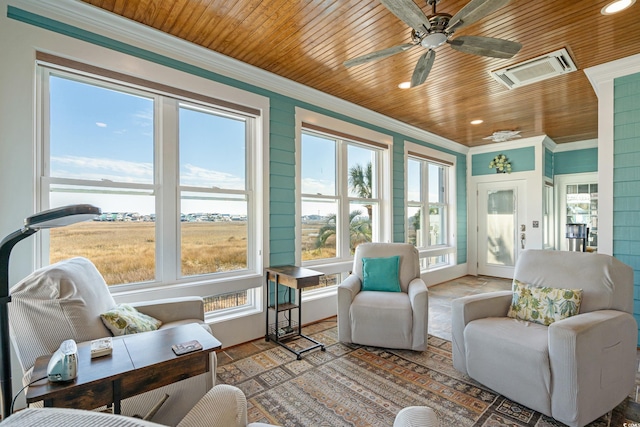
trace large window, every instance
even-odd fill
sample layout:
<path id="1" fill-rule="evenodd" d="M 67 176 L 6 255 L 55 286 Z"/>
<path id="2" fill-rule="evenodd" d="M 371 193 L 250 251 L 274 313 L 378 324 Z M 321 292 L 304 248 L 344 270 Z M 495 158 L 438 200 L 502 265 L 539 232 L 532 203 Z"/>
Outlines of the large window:
<path id="1" fill-rule="evenodd" d="M 369 129 L 297 108 L 296 113 L 299 129 L 297 211 L 299 216 L 297 224 L 298 250 L 296 258 L 301 264 L 325 273 L 319 288 L 327 288 L 339 284 L 352 268 L 353 255 L 358 245 L 367 242 L 391 241 L 391 199 L 390 148 L 393 138 Z M 305 292 L 306 297 L 313 297 L 317 293 Z"/>
<path id="2" fill-rule="evenodd" d="M 351 257 L 360 243 L 380 240 L 380 221 L 379 176 L 382 148 L 369 146 L 315 131 L 303 130 L 301 141 L 301 171 L 302 261 L 323 260 Z"/>
<path id="3" fill-rule="evenodd" d="M 452 236 L 452 213 L 450 203 L 451 178 L 453 171 L 453 163 L 443 154 L 413 144 L 407 143 L 410 147 L 406 151 L 406 237 L 407 241 L 417 247 L 421 254 L 421 268 L 426 269 L 447 265 L 451 263 L 450 253 L 454 244 Z"/>
<path id="4" fill-rule="evenodd" d="M 229 293 L 229 286 L 216 293 L 215 281 L 260 272 L 260 244 L 255 186 L 261 169 L 255 150 L 257 146 L 257 115 L 250 109 L 234 110 L 228 101 L 219 106 L 214 100 L 190 99 L 182 93 L 169 93 L 121 81 L 40 66 L 40 95 L 41 103 L 40 207 L 44 209 L 76 203 L 88 203 L 101 207 L 103 214 L 92 221 L 52 230 L 42 245 L 43 264 L 81 255 L 92 260 L 109 285 L 179 284 L 188 282 L 209 283 L 208 291 L 198 291 L 207 301 L 211 310 L 247 304 L 252 299 L 245 290 Z"/>

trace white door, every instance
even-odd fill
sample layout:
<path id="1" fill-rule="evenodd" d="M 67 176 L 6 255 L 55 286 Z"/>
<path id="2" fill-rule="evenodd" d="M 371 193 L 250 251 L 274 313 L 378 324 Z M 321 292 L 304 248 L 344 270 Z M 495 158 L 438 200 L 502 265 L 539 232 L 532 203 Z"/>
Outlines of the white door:
<path id="1" fill-rule="evenodd" d="M 506 182 L 478 183 L 478 208 L 477 212 L 478 224 L 478 274 L 496 277 L 512 278 L 515 264 L 519 254 L 526 246 L 526 202 L 525 198 L 526 190 L 526 182 L 520 180 Z"/>

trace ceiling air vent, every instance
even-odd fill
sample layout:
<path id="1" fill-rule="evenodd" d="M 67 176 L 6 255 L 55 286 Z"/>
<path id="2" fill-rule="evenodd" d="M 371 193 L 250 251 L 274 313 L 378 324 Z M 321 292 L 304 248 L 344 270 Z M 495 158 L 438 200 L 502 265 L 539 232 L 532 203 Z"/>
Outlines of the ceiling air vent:
<path id="1" fill-rule="evenodd" d="M 506 86 L 508 89 L 512 89 L 551 78 L 560 75 L 578 70 L 567 50 L 564 48 L 527 61 L 502 69 L 490 72 L 494 79 Z"/>

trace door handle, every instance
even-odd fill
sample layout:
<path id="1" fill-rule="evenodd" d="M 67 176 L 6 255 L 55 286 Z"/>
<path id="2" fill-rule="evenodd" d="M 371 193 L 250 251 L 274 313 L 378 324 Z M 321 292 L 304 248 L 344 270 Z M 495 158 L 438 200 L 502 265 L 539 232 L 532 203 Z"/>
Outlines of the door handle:
<path id="1" fill-rule="evenodd" d="M 521 236 L 521 248 L 524 249 L 525 249 L 525 245 L 526 239 L 525 233 L 522 233 Z"/>

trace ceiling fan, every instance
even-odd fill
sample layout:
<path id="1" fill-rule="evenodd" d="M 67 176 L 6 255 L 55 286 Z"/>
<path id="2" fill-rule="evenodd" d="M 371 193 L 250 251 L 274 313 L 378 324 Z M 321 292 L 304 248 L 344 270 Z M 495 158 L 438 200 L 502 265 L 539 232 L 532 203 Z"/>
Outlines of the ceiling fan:
<path id="1" fill-rule="evenodd" d="M 498 58 L 511 58 L 521 49 L 522 45 L 516 42 L 497 38 L 467 35 L 451 38 L 455 31 L 471 24 L 494 12 L 507 4 L 511 0 L 472 0 L 453 16 L 448 13 L 436 13 L 436 6 L 440 0 L 427 0 L 427 4 L 432 6 L 432 14 L 427 17 L 421 9 L 411 0 L 379 0 L 387 9 L 406 24 L 412 28 L 411 36 L 412 42 L 376 51 L 345 61 L 344 66 L 350 67 L 387 57 L 409 50 L 416 46 L 420 46 L 428 50 L 419 59 L 414 70 L 411 81 L 411 87 L 417 86 L 425 82 L 435 60 L 436 53 L 435 49 L 447 42 L 452 48 L 465 53 Z"/>

